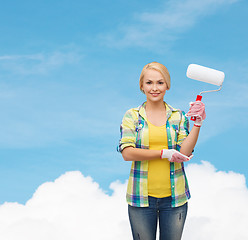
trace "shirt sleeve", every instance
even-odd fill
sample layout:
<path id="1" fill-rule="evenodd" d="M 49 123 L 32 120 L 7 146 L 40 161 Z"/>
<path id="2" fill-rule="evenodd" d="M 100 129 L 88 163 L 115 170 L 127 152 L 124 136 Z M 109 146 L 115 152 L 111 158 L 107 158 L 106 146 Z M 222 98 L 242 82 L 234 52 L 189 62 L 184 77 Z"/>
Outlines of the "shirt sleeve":
<path id="1" fill-rule="evenodd" d="M 179 152 L 182 144 L 182 143 L 187 136 L 188 136 L 189 132 L 189 121 L 187 117 L 185 116 L 185 112 L 182 111 L 182 116 L 179 126 L 178 138 L 177 145 L 177 149 Z"/>
<path id="2" fill-rule="evenodd" d="M 133 112 L 132 109 L 126 112 L 123 118 L 122 122 L 120 126 L 120 137 L 119 146 L 117 147 L 117 151 L 120 152 L 121 152 L 127 147 L 136 147 L 136 134 L 137 134 L 136 130 L 135 117 Z"/>

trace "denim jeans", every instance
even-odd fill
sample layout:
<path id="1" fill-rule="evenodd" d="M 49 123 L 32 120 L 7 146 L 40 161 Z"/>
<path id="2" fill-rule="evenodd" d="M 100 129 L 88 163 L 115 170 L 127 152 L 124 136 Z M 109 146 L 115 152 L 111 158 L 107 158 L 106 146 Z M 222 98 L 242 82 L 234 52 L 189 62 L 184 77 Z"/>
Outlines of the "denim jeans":
<path id="1" fill-rule="evenodd" d="M 184 225 L 187 213 L 187 209 L 188 207 L 187 203 L 182 206 L 178 207 L 171 207 L 171 197 L 161 198 L 149 197 L 149 207 L 138 207 L 128 206 L 128 211 L 130 223 L 134 240 L 156 240 L 157 225 L 159 222 L 159 240 L 180 240 L 182 235 Z"/>

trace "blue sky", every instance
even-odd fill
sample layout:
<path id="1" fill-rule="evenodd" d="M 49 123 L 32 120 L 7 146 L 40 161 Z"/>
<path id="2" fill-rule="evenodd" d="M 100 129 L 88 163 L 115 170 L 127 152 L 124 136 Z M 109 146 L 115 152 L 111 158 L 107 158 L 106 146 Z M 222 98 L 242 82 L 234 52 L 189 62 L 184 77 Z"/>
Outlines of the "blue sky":
<path id="1" fill-rule="evenodd" d="M 192 163 L 198 163 L 202 160 L 209 161 L 220 171 L 232 171 L 243 174 L 248 177 L 248 167 L 246 152 L 248 74 L 247 67 L 248 34 L 246 30 L 248 5 L 246 0 L 220 0 L 152 1 L 117 1 L 70 1 L 66 0 L 54 1 L 23 1 L 6 2 L 1 4 L 0 13 L 0 107 L 1 111 L 0 128 L 0 204 L 6 201 L 24 203 L 30 198 L 39 185 L 47 181 L 52 181 L 67 171 L 78 170 L 96 180 L 105 191 L 110 192 L 108 185 L 116 179 L 124 181 L 128 178 L 130 163 L 124 162 L 115 149 L 118 143 L 120 122 L 126 110 L 139 105 L 145 100 L 145 96 L 139 91 L 138 79 L 143 66 L 152 61 L 158 61 L 167 66 L 171 74 L 172 87 L 165 97 L 165 101 L 174 106 L 187 111 L 189 107 L 188 103 L 194 100 L 197 94 L 203 90 L 216 89 L 214 85 L 207 84 L 188 79 L 185 74 L 188 64 L 194 63 L 224 71 L 226 76 L 221 92 L 202 95 L 206 105 L 207 117 L 203 125 Z"/>

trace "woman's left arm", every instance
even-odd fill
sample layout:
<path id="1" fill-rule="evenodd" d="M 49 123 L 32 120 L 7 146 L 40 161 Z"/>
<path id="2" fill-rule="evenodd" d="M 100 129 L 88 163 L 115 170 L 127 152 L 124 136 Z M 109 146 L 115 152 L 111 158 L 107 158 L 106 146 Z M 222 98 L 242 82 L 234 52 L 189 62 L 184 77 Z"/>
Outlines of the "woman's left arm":
<path id="1" fill-rule="evenodd" d="M 191 117 L 194 116 L 195 118 L 194 126 L 186 138 L 182 141 L 180 145 L 181 145 L 180 152 L 185 155 L 190 156 L 192 153 L 197 142 L 201 126 L 204 119 L 206 118 L 205 107 L 204 103 L 200 102 L 201 101 L 197 101 L 193 103 L 192 102 L 189 112 L 185 115 L 183 114 L 182 122 L 183 121 L 187 122 L 183 124 L 188 132 L 188 126 L 189 128 L 188 120 L 186 117 L 186 116 Z"/>
<path id="2" fill-rule="evenodd" d="M 194 125 L 188 136 L 184 139 L 181 145 L 181 147 L 180 152 L 185 155 L 190 156 L 192 153 L 197 142 L 200 130 L 200 127 L 198 127 Z"/>

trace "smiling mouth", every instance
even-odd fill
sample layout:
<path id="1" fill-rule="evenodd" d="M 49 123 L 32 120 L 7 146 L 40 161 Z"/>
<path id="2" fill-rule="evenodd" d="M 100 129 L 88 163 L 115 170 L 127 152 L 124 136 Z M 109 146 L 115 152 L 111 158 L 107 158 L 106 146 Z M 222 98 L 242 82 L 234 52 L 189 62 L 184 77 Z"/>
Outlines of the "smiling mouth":
<path id="1" fill-rule="evenodd" d="M 151 93 L 152 96 L 158 96 L 160 94 L 158 93 Z"/>

